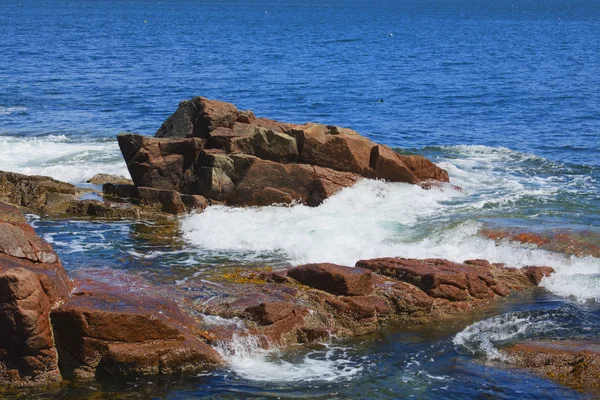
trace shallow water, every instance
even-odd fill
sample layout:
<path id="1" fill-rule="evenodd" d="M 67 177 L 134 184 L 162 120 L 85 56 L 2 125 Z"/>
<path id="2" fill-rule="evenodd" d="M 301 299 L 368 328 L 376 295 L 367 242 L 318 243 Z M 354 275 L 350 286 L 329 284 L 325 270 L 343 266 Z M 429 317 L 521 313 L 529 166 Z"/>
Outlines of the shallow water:
<path id="1" fill-rule="evenodd" d="M 452 323 L 404 330 L 393 327 L 371 336 L 319 346 L 264 352 L 246 343 L 220 350 L 231 366 L 194 377 L 105 381 L 82 387 L 61 386 L 33 396 L 75 398 L 101 396 L 185 398 L 198 397 L 227 398 L 581 398 L 586 396 L 497 363 L 498 349 L 517 340 L 544 338 L 599 338 L 600 260 L 597 254 L 556 252 L 533 245 L 490 239 L 485 231 L 514 229 L 543 234 L 562 232 L 584 236 L 590 248 L 600 245 L 600 3 L 593 1 L 390 1 L 185 1 L 71 1 L 5 0 L 0 13 L 0 170 L 47 175 L 79 185 L 98 172 L 128 174 L 114 137 L 121 130 L 152 135 L 181 100 L 197 95 L 229 101 L 258 115 L 293 122 L 313 121 L 350 127 L 376 141 L 430 158 L 449 171 L 452 185 L 427 191 L 409 185 L 365 181 L 332 197 L 319 207 L 240 209 L 213 207 L 201 214 L 185 216 L 174 225 L 139 221 L 116 222 L 51 220 L 29 216 L 37 231 L 53 244 L 71 275 L 113 280 L 116 274 L 132 290 L 144 291 L 144 282 L 162 286 L 172 285 L 203 302 L 219 291 L 210 282 L 211 275 L 230 267 L 285 266 L 314 261 L 330 261 L 351 265 L 359 259 L 379 256 L 442 257 L 458 261 L 480 257 L 518 267 L 532 264 L 553 266 L 558 273 L 542 282 L 542 289 L 510 299 L 485 313 Z"/>

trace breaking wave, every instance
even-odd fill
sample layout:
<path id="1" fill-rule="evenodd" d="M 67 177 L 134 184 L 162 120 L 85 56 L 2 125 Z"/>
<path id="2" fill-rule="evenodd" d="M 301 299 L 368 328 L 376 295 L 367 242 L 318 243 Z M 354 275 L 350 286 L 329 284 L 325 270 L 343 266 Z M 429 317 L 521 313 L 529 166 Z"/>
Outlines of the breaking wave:
<path id="1" fill-rule="evenodd" d="M 301 348 L 301 353 L 295 354 L 289 352 L 285 354 L 280 349 L 261 349 L 259 338 L 252 336 L 239 336 L 235 335 L 231 341 L 219 343 L 217 350 L 227 362 L 229 368 L 241 378 L 255 381 L 284 382 L 294 383 L 299 382 L 327 382 L 345 380 L 351 380 L 359 376 L 363 371 L 367 362 L 363 359 L 354 361 L 348 354 L 348 349 L 340 346 L 330 345 L 325 345 L 319 350 L 312 350 L 307 353 Z"/>
<path id="2" fill-rule="evenodd" d="M 459 352 L 464 352 L 485 357 L 490 360 L 506 360 L 506 356 L 501 351 L 502 346 L 512 344 L 519 341 L 545 338 L 560 339 L 581 339 L 597 337 L 599 327 L 597 321 L 581 310 L 575 305 L 563 305 L 556 309 L 512 312 L 476 322 L 454 336 L 453 343 Z"/>
<path id="3" fill-rule="evenodd" d="M 534 230 L 551 219 L 559 218 L 553 213 L 557 206 L 564 207 L 564 214 L 559 217 L 566 224 L 589 223 L 571 210 L 558 197 L 566 191 L 573 190 L 568 201 L 578 201 L 577 193 L 595 193 L 596 179 L 585 169 L 579 174 L 572 167 L 551 162 L 536 156 L 519 153 L 506 149 L 481 146 L 453 146 L 446 149 L 447 155 L 437 160 L 438 164 L 449 171 L 452 183 L 464 189 L 457 192 L 449 184 L 429 191 L 413 185 L 370 180 L 363 180 L 353 187 L 344 189 L 315 209 L 301 205 L 290 207 L 236 208 L 216 206 L 183 219 L 181 224 L 184 237 L 190 245 L 199 249 L 229 252 L 229 258 L 244 261 L 255 261 L 260 258 L 265 262 L 285 261 L 295 265 L 312 262 L 332 262 L 352 266 L 357 260 L 376 257 L 445 258 L 459 262 L 467 259 L 482 258 L 516 267 L 531 265 L 550 265 L 558 272 L 541 284 L 560 296 L 575 296 L 579 301 L 600 300 L 600 259 L 592 257 L 575 257 L 543 250 L 531 245 L 492 240 L 480 234 L 486 221 L 514 219 Z M 585 176 L 591 177 L 581 186 L 569 187 L 568 182 L 580 181 Z M 594 205 L 581 205 L 588 207 L 590 214 L 594 215 Z"/>
<path id="4" fill-rule="evenodd" d="M 63 181 L 73 183 L 81 183 L 99 173 L 104 173 L 129 176 L 127 169 L 120 152 L 116 141 L 75 141 L 63 135 L 50 135 L 34 137 L 0 136 L 0 148 L 2 152 L 0 159 L 0 170 L 21 173 L 31 175 L 44 175 Z"/>

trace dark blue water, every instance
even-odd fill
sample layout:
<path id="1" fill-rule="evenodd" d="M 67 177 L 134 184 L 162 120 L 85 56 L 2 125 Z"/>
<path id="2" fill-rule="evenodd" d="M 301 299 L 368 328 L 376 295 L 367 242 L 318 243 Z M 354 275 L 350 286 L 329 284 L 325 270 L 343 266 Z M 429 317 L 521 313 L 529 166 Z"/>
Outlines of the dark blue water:
<path id="1" fill-rule="evenodd" d="M 376 140 L 400 147 L 419 148 L 430 145 L 471 144 L 502 146 L 558 160 L 597 166 L 600 143 L 600 4 L 596 1 L 459 1 L 455 0 L 365 1 L 51 1 L 3 0 L 0 16 L 0 107 L 23 107 L 27 110 L 0 116 L 1 134 L 66 134 L 73 136 L 112 137 L 116 132 L 126 130 L 152 134 L 182 99 L 197 95 L 229 101 L 262 115 L 290 121 L 318 121 L 352 127 Z"/>
<path id="2" fill-rule="evenodd" d="M 403 249 L 415 255 L 473 258 L 484 257 L 519 265 L 528 261 L 553 262 L 563 278 L 546 286 L 550 291 L 507 304 L 480 319 L 502 317 L 482 326 L 483 337 L 509 331 L 526 319 L 525 338 L 537 338 L 549 322 L 555 338 L 599 337 L 600 258 L 568 258 L 525 247 L 483 243 L 475 233 L 482 223 L 545 230 L 566 228 L 600 235 L 600 1 L 517 0 L 295 1 L 58 1 L 0 0 L 0 169 L 43 174 L 78 183 L 98 172 L 126 173 L 113 136 L 123 130 L 152 135 L 181 100 L 198 95 L 232 102 L 261 116 L 293 122 L 313 121 L 350 127 L 376 141 L 429 156 L 449 170 L 453 181 L 465 188 L 464 195 L 435 196 L 438 213 L 423 215 L 419 209 L 392 207 L 405 197 L 407 188 L 384 187 L 389 200 L 379 203 L 363 194 L 370 189 L 355 189 L 356 198 L 371 202 L 356 236 L 378 252 Z M 97 388 L 70 387 L 52 391 L 45 396 L 86 397 L 98 392 L 130 397 L 297 398 L 579 398 L 583 395 L 541 379 L 489 363 L 489 349 L 471 338 L 457 344 L 454 336 L 477 318 L 455 324 L 403 333 L 393 329 L 372 337 L 338 344 L 342 355 L 314 348 L 307 353 L 338 380 L 253 381 L 237 369 L 210 372 L 206 376 L 159 381 L 137 380 L 99 383 Z M 137 273 L 156 284 L 192 277 L 198 264 L 215 266 L 227 260 L 242 263 L 257 252 L 270 262 L 295 262 L 285 245 L 264 250 L 252 239 L 268 236 L 260 221 L 272 221 L 268 211 L 243 218 L 257 230 L 240 233 L 230 227 L 240 225 L 225 209 L 205 214 L 233 233 L 231 248 L 214 248 L 194 236 L 194 220 L 189 220 L 187 240 L 151 241 L 142 224 L 38 220 L 35 229 L 52 242 L 71 274 L 82 265 Z M 332 205 L 309 216 L 313 221 L 327 216 L 335 228 L 329 236 L 342 238 L 319 253 L 335 262 L 336 251 L 353 241 L 345 222 L 350 212 L 338 214 Z M 292 366 L 306 366 L 307 349 L 278 355 Z M 380 236 L 379 225 L 369 225 L 378 214 L 385 224 L 397 222 L 397 231 Z M 293 211 L 277 217 L 285 227 L 297 223 Z M 310 242 L 314 224 L 307 233 L 298 228 L 298 242 Z M 348 360 L 351 370 L 336 375 L 339 361 Z M 419 223 L 393 220 L 400 215 L 415 215 Z M 353 209 L 348 202 L 338 199 L 337 210 Z M 493 348 L 504 344 L 490 339 Z M 256 368 L 270 364 L 261 359 Z"/>

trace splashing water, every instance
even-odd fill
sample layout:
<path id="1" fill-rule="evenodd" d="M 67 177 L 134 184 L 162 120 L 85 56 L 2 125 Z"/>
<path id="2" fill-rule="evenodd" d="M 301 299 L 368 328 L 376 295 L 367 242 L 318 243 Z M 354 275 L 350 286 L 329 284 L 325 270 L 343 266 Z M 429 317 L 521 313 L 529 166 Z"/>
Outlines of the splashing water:
<path id="1" fill-rule="evenodd" d="M 523 311 L 518 311 L 505 314 L 479 321 L 469 326 L 454 336 L 453 343 L 459 350 L 472 354 L 485 356 L 487 359 L 504 361 L 508 358 L 499 350 L 499 346 L 523 340 L 542 338 L 567 339 L 592 338 L 596 337 L 599 328 L 597 319 L 578 306 L 565 304 L 556 309 Z"/>
<path id="2" fill-rule="evenodd" d="M 255 381 L 284 382 L 307 382 L 320 381 L 329 382 L 343 380 L 351 380 L 358 377 L 365 367 L 365 360 L 352 360 L 348 355 L 347 349 L 339 346 L 329 345 L 324 345 L 322 350 L 313 350 L 306 353 L 292 355 L 283 353 L 278 349 L 265 349 L 261 347 L 259 338 L 252 336 L 244 336 L 234 335 L 231 341 L 222 342 L 217 345 L 217 350 L 227 362 L 230 369 L 242 378 Z"/>
<path id="3" fill-rule="evenodd" d="M 2 151 L 2 157 L 0 157 L 0 170 L 20 173 L 30 175 L 44 175 L 63 181 L 73 183 L 82 183 L 96 174 L 105 173 L 130 177 L 118 147 L 116 141 L 74 141 L 63 135 L 51 135 L 35 137 L 0 136 L 0 147 Z"/>
<path id="4" fill-rule="evenodd" d="M 490 360 L 506 360 L 506 356 L 501 353 L 495 345 L 496 343 L 514 339 L 524 338 L 536 332 L 541 332 L 551 329 L 555 324 L 551 321 L 547 320 L 547 315 L 540 318 L 534 318 L 530 315 L 523 315 L 519 313 L 514 313 L 479 321 L 469 326 L 455 336 L 453 340 L 454 345 L 458 346 L 470 353 L 484 355 Z"/>
<path id="5" fill-rule="evenodd" d="M 474 258 L 482 258 L 516 267 L 531 265 L 550 265 L 558 272 L 541 284 L 561 296 L 575 296 L 579 301 L 600 300 L 600 259 L 593 257 L 576 257 L 548 251 L 530 245 L 491 240 L 480 234 L 486 221 L 504 221 L 510 218 L 535 230 L 544 223 L 589 224 L 588 220 L 569 210 L 574 207 L 588 207 L 588 212 L 594 215 L 595 204 L 572 205 L 574 201 L 585 201 L 595 193 L 596 182 L 592 177 L 583 185 L 568 185 L 588 173 L 534 156 L 511 151 L 507 149 L 482 146 L 454 146 L 445 149 L 450 154 L 439 163 L 450 172 L 452 182 L 462 187 L 464 192 L 453 190 L 449 185 L 427 191 L 413 185 L 366 180 L 341 191 L 314 209 L 305 206 L 248 208 L 211 207 L 202 213 L 184 218 L 181 225 L 184 237 L 190 245 L 198 249 L 228 252 L 230 258 L 248 262 L 261 257 L 267 262 L 284 260 L 294 265 L 312 262 L 332 262 L 352 266 L 357 260 L 376 257 L 443 258 L 458 262 Z M 564 215 L 556 215 L 556 207 L 564 209 Z"/>

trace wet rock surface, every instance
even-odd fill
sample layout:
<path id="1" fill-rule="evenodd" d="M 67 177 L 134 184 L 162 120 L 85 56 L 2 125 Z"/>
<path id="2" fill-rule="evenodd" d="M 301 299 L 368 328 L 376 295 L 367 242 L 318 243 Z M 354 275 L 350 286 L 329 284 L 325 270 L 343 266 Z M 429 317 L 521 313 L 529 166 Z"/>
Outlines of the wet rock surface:
<path id="1" fill-rule="evenodd" d="M 164 190 L 174 190 L 184 194 L 205 196 L 209 201 L 218 201 L 237 206 L 260 206 L 298 202 L 315 207 L 341 189 L 352 185 L 362 178 L 384 179 L 392 182 L 421 183 L 428 181 L 448 182 L 448 173 L 421 156 L 403 156 L 384 145 L 379 145 L 347 128 L 309 123 L 303 125 L 284 123 L 256 117 L 251 111 L 239 111 L 234 105 L 201 97 L 196 97 L 181 103 L 176 112 L 166 120 L 153 138 L 134 134 L 118 134 L 118 142 L 134 183 L 138 187 L 147 187 Z"/>
<path id="2" fill-rule="evenodd" d="M 49 316 L 50 310 L 69 294 L 71 288 L 71 284 L 57 256 L 50 245 L 36 235 L 17 208 L 5 203 L 0 203 L 0 385 L 13 385 L 17 386 L 41 384 L 60 380 L 60 372 L 58 368 L 58 355 L 54 346 Z"/>
<path id="3" fill-rule="evenodd" d="M 345 337 L 371 333 L 386 323 L 406 325 L 442 321 L 457 315 L 478 310 L 509 294 L 537 285 L 537 281 L 528 276 L 534 273 L 543 275 L 553 272 L 546 267 L 529 267 L 525 269 L 512 269 L 482 260 L 471 260 L 464 263 L 455 263 L 445 260 L 425 260 L 386 258 L 360 261 L 353 267 L 330 264 L 309 264 L 282 271 L 239 271 L 216 278 L 222 295 L 205 302 L 196 302 L 190 307 L 201 313 L 230 319 L 237 318 L 248 322 L 246 332 L 232 332 L 230 328 L 208 327 L 218 338 L 230 337 L 233 333 L 260 335 L 270 345 L 281 345 L 322 340 L 329 336 Z"/>
<path id="4" fill-rule="evenodd" d="M 600 341 L 580 340 L 547 340 L 545 341 L 536 341 L 520 342 L 504 350 L 505 354 L 509 356 L 509 363 L 517 367 L 525 369 L 538 375 L 581 390 L 591 391 L 600 395 Z"/>
<path id="5" fill-rule="evenodd" d="M 201 340 L 202 336 L 197 321 L 182 312 L 176 304 L 165 299 L 153 298 L 131 294 L 117 288 L 95 282 L 76 282 L 77 288 L 71 297 L 52 311 L 51 317 L 60 358 L 60 368 L 64 377 L 84 379 L 94 377 L 98 374 L 119 375 L 163 375 L 178 372 L 190 372 L 220 363 L 220 357 L 214 349 Z"/>
<path id="6" fill-rule="evenodd" d="M 52 247 L 35 233 L 16 206 L 0 202 L 0 387 L 29 386 L 59 381 L 65 378 L 92 378 L 99 374 L 138 375 L 161 375 L 179 372 L 192 372 L 221 362 L 220 357 L 213 348 L 206 344 L 197 321 L 181 311 L 176 304 L 167 300 L 140 296 L 96 282 L 76 282 L 77 289 L 73 292 L 73 285 Z"/>
<path id="7" fill-rule="evenodd" d="M 193 373 L 223 363 L 222 356 L 214 349 L 239 337 L 252 336 L 264 347 L 283 346 L 300 343 L 327 342 L 332 339 L 368 334 L 389 323 L 402 326 L 446 320 L 493 305 L 495 300 L 537 285 L 542 277 L 554 272 L 548 267 L 530 267 L 514 269 L 482 260 L 470 260 L 460 263 L 437 259 L 384 258 L 360 261 L 353 267 L 325 263 L 302 265 L 294 268 L 217 270 L 212 274 L 186 278 L 185 284 L 163 282 L 159 286 L 121 271 L 99 270 L 89 274 L 77 273 L 80 278 L 70 281 L 52 247 L 37 236 L 15 206 L 0 202 L 0 327 L 0 384 L 4 386 L 37 385 L 67 379 L 73 380 L 92 379 L 101 376 L 157 376 L 178 373 Z M 150 189 L 145 196 L 156 196 L 156 189 Z"/>
<path id="8" fill-rule="evenodd" d="M 4 201 L 18 206 L 30 211 L 42 214 L 54 214 L 65 213 L 72 205 L 84 192 L 73 185 L 63 182 L 58 181 L 48 177 L 38 176 L 30 176 L 14 173 L 0 171 L 0 201 Z"/>

